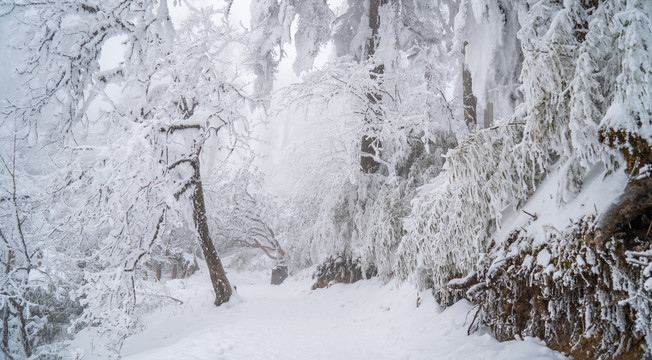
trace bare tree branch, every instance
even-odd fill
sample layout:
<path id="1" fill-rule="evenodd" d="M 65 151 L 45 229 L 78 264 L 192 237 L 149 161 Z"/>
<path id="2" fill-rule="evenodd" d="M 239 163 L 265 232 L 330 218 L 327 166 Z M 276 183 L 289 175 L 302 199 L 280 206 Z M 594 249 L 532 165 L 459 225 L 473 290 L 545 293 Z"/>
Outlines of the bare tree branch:
<path id="1" fill-rule="evenodd" d="M 181 189 L 176 192 L 175 192 L 174 196 L 177 201 L 181 196 L 184 193 L 191 187 L 196 184 L 196 181 L 195 180 L 191 180 L 187 182 L 186 182 Z"/>
<path id="2" fill-rule="evenodd" d="M 171 170 L 183 163 L 188 163 L 193 164 L 191 163 L 197 160 L 193 158 L 185 158 L 176 161 L 172 164 L 168 166 L 168 170 Z"/>
<path id="3" fill-rule="evenodd" d="M 203 126 L 199 124 L 180 124 L 178 125 L 171 125 L 166 127 L 162 127 L 160 128 L 160 132 L 166 132 L 170 134 L 171 134 L 177 131 L 192 129 L 199 130 L 203 129 Z"/>
<path id="4" fill-rule="evenodd" d="M 163 223 L 165 213 L 165 209 L 163 209 L 156 225 L 154 233 L 148 245 L 146 250 L 142 251 L 133 262 L 130 268 L 126 268 L 126 263 L 123 271 L 128 272 L 133 272 L 135 269 L 138 263 L 142 258 L 142 257 L 151 252 L 151 249 L 159 234 L 161 224 Z"/>

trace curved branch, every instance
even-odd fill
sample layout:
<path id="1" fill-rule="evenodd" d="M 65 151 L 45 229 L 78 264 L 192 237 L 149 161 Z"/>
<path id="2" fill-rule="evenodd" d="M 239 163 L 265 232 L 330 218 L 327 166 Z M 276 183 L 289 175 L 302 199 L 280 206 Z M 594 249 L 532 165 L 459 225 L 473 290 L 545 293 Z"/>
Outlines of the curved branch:
<path id="1" fill-rule="evenodd" d="M 279 256 L 275 256 L 271 255 L 270 251 L 276 251 L 276 249 L 271 249 L 273 248 L 263 246 L 259 244 L 258 245 L 249 243 L 246 241 L 237 239 L 235 241 L 246 247 L 253 248 L 257 248 L 262 250 L 265 254 L 267 256 L 271 259 L 275 260 L 279 260 L 283 257 Z"/>
<path id="2" fill-rule="evenodd" d="M 172 164 L 168 166 L 168 170 L 171 170 L 183 163 L 188 163 L 192 164 L 192 163 L 197 160 L 193 158 L 186 158 L 178 160 Z"/>

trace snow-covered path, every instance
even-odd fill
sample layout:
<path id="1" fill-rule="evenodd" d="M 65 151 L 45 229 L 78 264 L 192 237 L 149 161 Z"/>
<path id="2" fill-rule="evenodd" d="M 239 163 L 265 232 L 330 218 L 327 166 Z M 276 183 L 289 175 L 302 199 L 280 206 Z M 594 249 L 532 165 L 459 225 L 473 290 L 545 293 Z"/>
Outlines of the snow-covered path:
<path id="1" fill-rule="evenodd" d="M 209 283 L 206 274 L 198 274 L 189 279 L 169 283 L 174 290 L 173 296 L 184 299 L 185 305 L 162 308 L 147 317 L 145 331 L 126 340 L 121 354 L 128 360 L 228 359 L 232 360 L 271 359 L 329 359 L 375 359 L 557 359 L 563 357 L 547 348 L 541 343 L 532 339 L 499 343 L 487 334 L 467 336 L 465 322 L 470 321 L 470 304 L 461 302 L 441 313 L 431 296 L 421 293 L 421 307 L 416 307 L 417 291 L 408 286 L 382 285 L 378 280 L 364 281 L 350 285 L 335 285 L 327 289 L 310 291 L 310 280 L 288 280 L 281 286 L 269 285 L 269 275 L 262 273 L 238 273 L 231 271 L 228 276 L 238 289 L 238 298 L 219 308 L 212 307 Z"/>

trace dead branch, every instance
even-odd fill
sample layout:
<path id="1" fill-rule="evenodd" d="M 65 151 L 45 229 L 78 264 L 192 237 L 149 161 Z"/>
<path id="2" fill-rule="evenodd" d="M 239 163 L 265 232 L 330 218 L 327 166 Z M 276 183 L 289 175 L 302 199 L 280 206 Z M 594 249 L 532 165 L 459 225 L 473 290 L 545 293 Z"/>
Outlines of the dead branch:
<path id="1" fill-rule="evenodd" d="M 532 214 L 526 211 L 527 210 L 522 210 L 522 212 L 528 215 L 533 218 L 534 221 L 536 221 L 538 217 L 537 216 L 536 214 Z"/>
<path id="2" fill-rule="evenodd" d="M 161 132 L 165 132 L 170 134 L 175 132 L 178 131 L 191 129 L 200 130 L 203 128 L 200 124 L 182 124 L 178 125 L 171 125 L 167 127 L 162 127 L 158 130 Z"/>

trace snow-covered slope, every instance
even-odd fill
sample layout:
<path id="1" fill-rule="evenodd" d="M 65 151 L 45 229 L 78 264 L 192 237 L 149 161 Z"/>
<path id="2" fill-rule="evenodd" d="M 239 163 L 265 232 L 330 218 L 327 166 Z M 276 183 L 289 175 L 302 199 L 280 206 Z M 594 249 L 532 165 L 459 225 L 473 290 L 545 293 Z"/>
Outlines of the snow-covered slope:
<path id="1" fill-rule="evenodd" d="M 513 230 L 523 229 L 539 243 L 545 242 L 545 231 L 561 231 L 570 226 L 582 216 L 602 213 L 620 196 L 627 183 L 627 175 L 621 170 L 608 175 L 603 163 L 598 163 L 593 167 L 584 180 L 582 191 L 574 197 L 568 197 L 559 205 L 557 198 L 560 191 L 559 186 L 563 172 L 558 169 L 554 170 L 540 185 L 521 210 L 515 212 L 511 206 L 504 211 L 501 229 L 494 234 L 493 238 L 496 243 L 502 243 Z"/>
<path id="2" fill-rule="evenodd" d="M 269 285 L 269 273 L 238 273 L 230 270 L 229 276 L 237 288 L 238 296 L 226 305 L 218 308 L 214 307 L 207 274 L 202 272 L 188 279 L 168 282 L 173 296 L 184 301 L 183 305 L 160 308 L 146 317 L 144 331 L 127 339 L 120 353 L 128 360 L 238 359 L 329 359 L 525 359 L 558 359 L 564 357 L 547 348 L 539 340 L 529 339 L 499 343 L 488 334 L 474 334 L 467 337 L 467 328 L 475 313 L 468 302 L 462 301 L 442 312 L 429 293 L 419 293 L 410 286 L 383 285 L 377 279 L 311 291 L 309 279 L 289 279 L 280 286 Z M 93 349 L 83 336 L 76 340 L 76 345 L 84 348 L 85 359 L 107 355 Z"/>

